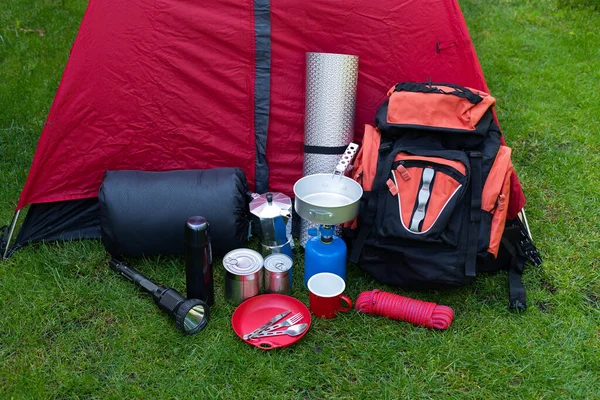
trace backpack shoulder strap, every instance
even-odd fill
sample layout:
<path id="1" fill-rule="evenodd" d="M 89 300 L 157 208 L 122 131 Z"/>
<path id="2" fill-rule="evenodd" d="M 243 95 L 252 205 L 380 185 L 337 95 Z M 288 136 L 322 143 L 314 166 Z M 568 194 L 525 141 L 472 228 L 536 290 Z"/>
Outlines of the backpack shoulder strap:
<path id="1" fill-rule="evenodd" d="M 527 306 L 526 299 L 526 292 L 522 280 L 522 273 L 528 260 L 535 266 L 541 266 L 542 260 L 525 227 L 518 217 L 507 222 L 500 245 L 500 250 L 506 256 L 502 257 L 506 260 L 509 276 L 509 308 L 520 310 L 525 310 Z"/>
<path id="2" fill-rule="evenodd" d="M 482 153 L 478 151 L 472 151 L 468 153 L 471 169 L 471 180 L 470 184 L 471 202 L 469 225 L 467 232 L 467 247 L 465 265 L 465 275 L 473 278 L 476 274 L 477 250 L 479 232 L 481 217 L 481 210 L 483 183 L 482 158 Z"/>
<path id="3" fill-rule="evenodd" d="M 501 240 L 501 245 L 510 256 L 510 261 L 508 266 L 509 284 L 509 308 L 520 310 L 525 310 L 527 306 L 526 299 L 526 291 L 522 281 L 522 275 L 527 259 L 519 250 L 519 246 L 513 244 L 505 235 Z"/>
<path id="4" fill-rule="evenodd" d="M 354 263 L 358 263 L 364 244 L 373 225 L 377 214 L 379 192 L 388 188 L 380 183 L 385 180 L 388 172 L 391 168 L 393 161 L 394 154 L 391 154 L 391 150 L 393 149 L 394 141 L 389 138 L 382 137 L 378 153 L 378 158 L 376 175 L 370 192 L 363 192 L 363 198 L 366 202 L 365 213 L 359 216 L 360 220 L 359 230 L 356 238 L 353 243 L 352 250 L 350 254 L 350 261 Z"/>

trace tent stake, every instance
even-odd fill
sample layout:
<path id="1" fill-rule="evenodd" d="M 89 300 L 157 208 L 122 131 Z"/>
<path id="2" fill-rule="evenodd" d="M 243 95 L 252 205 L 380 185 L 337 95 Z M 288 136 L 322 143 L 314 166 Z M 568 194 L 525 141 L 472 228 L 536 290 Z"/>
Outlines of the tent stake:
<path id="1" fill-rule="evenodd" d="M 21 210 L 18 210 L 14 215 L 11 224 L 8 236 L 5 250 L 3 255 L 3 259 L 6 259 L 10 248 L 11 239 L 15 229 L 18 219 Z"/>

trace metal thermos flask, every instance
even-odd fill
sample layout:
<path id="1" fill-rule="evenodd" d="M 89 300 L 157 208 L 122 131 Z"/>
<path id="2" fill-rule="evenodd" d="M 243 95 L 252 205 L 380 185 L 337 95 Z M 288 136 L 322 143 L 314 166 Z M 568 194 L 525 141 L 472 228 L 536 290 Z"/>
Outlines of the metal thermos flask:
<path id="1" fill-rule="evenodd" d="M 192 299 L 198 299 L 202 300 L 210 306 L 214 304 L 213 269 L 212 268 L 212 255 L 209 232 L 209 225 L 207 219 L 201 216 L 193 216 L 188 219 L 185 225 L 185 232 L 184 236 L 185 246 L 186 278 L 187 298 Z"/>

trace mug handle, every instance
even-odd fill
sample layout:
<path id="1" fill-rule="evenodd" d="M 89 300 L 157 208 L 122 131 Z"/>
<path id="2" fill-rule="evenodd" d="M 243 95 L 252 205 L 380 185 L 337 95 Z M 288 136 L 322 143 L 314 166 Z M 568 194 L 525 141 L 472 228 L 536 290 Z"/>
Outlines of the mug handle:
<path id="1" fill-rule="evenodd" d="M 352 301 L 348 296 L 342 295 L 341 294 L 340 299 L 347 303 L 347 307 L 343 307 L 339 308 L 338 312 L 347 312 L 351 310 L 353 305 Z"/>

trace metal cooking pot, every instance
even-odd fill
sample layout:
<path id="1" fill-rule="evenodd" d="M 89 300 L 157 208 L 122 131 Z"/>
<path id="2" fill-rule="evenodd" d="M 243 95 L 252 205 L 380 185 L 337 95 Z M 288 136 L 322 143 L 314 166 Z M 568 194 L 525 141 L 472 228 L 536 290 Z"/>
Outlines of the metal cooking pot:
<path id="1" fill-rule="evenodd" d="M 345 176 L 344 175 L 324 174 L 315 174 L 304 177 L 297 181 L 294 186 L 295 202 L 295 207 L 296 211 L 302 218 L 315 223 L 329 225 L 334 225 L 343 223 L 352 220 L 358 213 L 359 205 L 359 201 L 363 193 L 362 187 L 355 181 Z"/>

